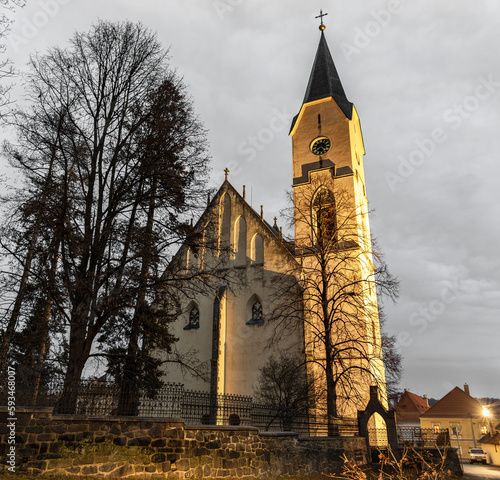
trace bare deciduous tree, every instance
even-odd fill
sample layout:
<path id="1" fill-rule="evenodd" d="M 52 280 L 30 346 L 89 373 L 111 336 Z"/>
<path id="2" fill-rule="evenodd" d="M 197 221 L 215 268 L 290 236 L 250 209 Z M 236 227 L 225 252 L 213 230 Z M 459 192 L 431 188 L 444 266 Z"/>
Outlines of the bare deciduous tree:
<path id="1" fill-rule="evenodd" d="M 38 202 L 31 215 L 25 243 L 17 255 L 19 276 L 18 303 L 24 305 L 26 289 L 41 272 L 32 268 L 34 258 L 47 251 L 51 260 L 45 263 L 50 311 L 56 309 L 68 334 L 68 354 L 65 381 L 66 391 L 60 402 L 67 407 L 75 404 L 76 398 L 69 387 L 79 381 L 90 355 L 115 360 L 115 370 L 123 374 L 123 382 L 131 393 L 142 376 L 158 377 L 158 364 L 150 353 L 156 349 L 168 350 L 174 339 L 167 330 L 172 314 L 155 301 L 157 290 L 166 288 L 164 272 L 171 259 L 171 251 L 183 243 L 196 243 L 196 235 L 187 224 L 190 217 L 204 205 L 207 194 L 206 179 L 208 158 L 205 131 L 194 114 L 192 104 L 181 81 L 168 66 L 167 55 L 152 33 L 139 24 L 99 22 L 87 33 L 76 33 L 67 48 L 54 48 L 45 54 L 31 57 L 31 71 L 26 75 L 26 86 L 31 105 L 17 112 L 14 121 L 18 134 L 18 144 L 9 148 L 11 162 L 24 173 L 26 192 Z M 16 199 L 20 213 L 29 200 L 20 193 Z M 18 317 L 7 324 L 5 332 L 15 330 L 19 321 Z M 10 341 L 6 336 L 2 349 L 4 360 Z M 43 239 L 39 234 L 43 224 Z"/>
<path id="2" fill-rule="evenodd" d="M 7 80 L 12 78 L 15 74 L 15 70 L 11 60 L 5 56 L 6 47 L 3 41 L 9 33 L 11 29 L 12 21 L 9 17 L 9 12 L 13 11 L 17 8 L 22 8 L 25 4 L 25 0 L 0 0 L 0 6 L 2 10 L 0 14 L 0 86 L 0 118 L 5 114 L 4 107 L 10 104 L 11 100 L 9 95 L 12 85 L 9 83 L 5 83 Z"/>
<path id="3" fill-rule="evenodd" d="M 366 206 L 329 176 L 313 176 L 309 184 L 295 189 L 293 201 L 294 209 L 292 217 L 295 228 L 295 241 L 293 247 L 299 265 L 287 276 L 299 279 L 294 289 L 288 284 L 276 284 L 275 289 L 278 305 L 273 314 L 276 336 L 280 337 L 285 334 L 290 323 L 303 322 L 305 326 L 305 342 L 306 358 L 310 371 L 318 373 L 324 382 L 316 382 L 317 403 L 315 413 L 318 417 L 325 416 L 328 424 L 328 435 L 336 435 L 339 416 L 354 416 L 356 408 L 360 407 L 370 384 L 385 384 L 381 339 L 378 314 L 377 292 L 395 298 L 398 293 L 398 282 L 390 274 L 379 252 L 374 248 L 369 232 Z"/>
<path id="4" fill-rule="evenodd" d="M 396 335 L 389 335 L 384 329 L 386 317 L 383 308 L 379 307 L 379 313 L 381 332 L 382 348 L 385 371 L 387 396 L 390 407 L 394 407 L 397 403 L 402 393 L 399 386 L 403 373 L 403 359 L 400 351 L 398 348 Z"/>
<path id="5" fill-rule="evenodd" d="M 255 393 L 255 400 L 266 407 L 269 416 L 268 427 L 276 420 L 280 421 L 280 426 L 286 431 L 292 429 L 294 420 L 307 420 L 309 408 L 314 402 L 314 387 L 315 379 L 307 375 L 305 363 L 301 358 L 284 353 L 280 353 L 278 357 L 272 356 L 267 363 L 260 371 L 259 385 Z"/>

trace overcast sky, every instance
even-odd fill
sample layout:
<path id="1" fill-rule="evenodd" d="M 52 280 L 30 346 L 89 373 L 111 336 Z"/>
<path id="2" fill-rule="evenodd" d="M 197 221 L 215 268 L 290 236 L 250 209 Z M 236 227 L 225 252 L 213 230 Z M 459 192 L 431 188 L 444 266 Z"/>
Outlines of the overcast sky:
<path id="1" fill-rule="evenodd" d="M 405 371 L 402 386 L 417 394 L 440 398 L 454 387 L 469 383 L 472 396 L 500 396 L 500 252 L 500 187 L 500 131 L 500 2 L 496 0 L 418 0 L 353 0 L 349 2 L 285 0 L 30 0 L 28 6 L 16 14 L 7 52 L 22 69 L 30 52 L 43 52 L 51 45 L 63 45 L 75 30 L 86 31 L 98 19 L 139 21 L 158 33 L 159 40 L 170 49 L 171 65 L 178 70 L 192 94 L 198 115 L 209 130 L 214 186 L 219 186 L 225 166 L 230 169 L 229 180 L 240 192 L 245 184 L 248 198 L 257 210 L 263 204 L 266 219 L 271 222 L 285 204 L 285 192 L 292 184 L 291 139 L 287 136 L 291 118 L 299 111 L 319 39 L 317 16 L 321 7 L 325 13 L 326 37 L 347 95 L 360 115 L 365 145 L 366 191 L 374 214 L 370 223 L 392 271 L 401 281 L 401 297 L 395 306 L 387 305 L 387 331 L 398 335 Z"/>

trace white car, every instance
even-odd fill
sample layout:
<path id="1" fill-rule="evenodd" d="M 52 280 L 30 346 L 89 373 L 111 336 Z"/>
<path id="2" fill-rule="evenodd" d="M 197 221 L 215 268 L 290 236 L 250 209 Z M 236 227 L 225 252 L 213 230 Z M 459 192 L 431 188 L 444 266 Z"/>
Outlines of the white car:
<path id="1" fill-rule="evenodd" d="M 469 459 L 471 464 L 475 463 L 476 462 L 486 464 L 487 462 L 487 456 L 485 452 L 480 448 L 470 448 L 469 451 Z"/>

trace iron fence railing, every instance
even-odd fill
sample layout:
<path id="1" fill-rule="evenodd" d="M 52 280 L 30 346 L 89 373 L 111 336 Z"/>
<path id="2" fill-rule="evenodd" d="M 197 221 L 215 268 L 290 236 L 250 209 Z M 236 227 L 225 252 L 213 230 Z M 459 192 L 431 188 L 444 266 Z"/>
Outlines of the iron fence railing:
<path id="1" fill-rule="evenodd" d="M 399 447 L 417 447 L 430 448 L 436 446 L 450 446 L 450 438 L 448 429 L 441 429 L 439 432 L 431 428 L 411 427 L 397 427 L 396 433 Z M 388 444 L 388 439 L 387 430 L 383 428 L 373 428 L 368 430 L 368 438 L 370 446 L 376 448 L 386 447 Z"/>
<path id="2" fill-rule="evenodd" d="M 253 426 L 265 431 L 293 431 L 302 435 L 323 436 L 328 434 L 327 419 L 319 415 L 310 416 L 304 411 L 299 411 L 279 406 L 267 405 L 254 402 L 250 396 L 226 394 L 212 395 L 208 392 L 186 390 L 182 384 L 168 384 L 149 394 L 138 389 L 134 391 L 125 391 L 119 384 L 96 380 L 83 380 L 77 385 L 63 388 L 61 384 L 54 383 L 44 386 L 37 395 L 36 402 L 33 402 L 33 395 L 16 392 L 18 406 L 41 406 L 54 407 L 54 413 L 93 416 L 112 416 L 121 415 L 147 417 L 181 418 L 188 425 L 204 424 L 209 425 L 236 425 Z M 352 419 L 339 419 L 335 421 L 336 434 L 342 436 L 358 436 L 357 422 Z M 0 405 L 5 404 L 4 394 L 0 389 Z M 60 401 L 64 393 L 64 401 Z"/>
<path id="3" fill-rule="evenodd" d="M 397 431 L 398 437 L 398 442 L 401 447 L 407 446 L 418 447 L 448 446 L 450 445 L 450 437 L 448 429 L 444 429 L 436 430 L 431 428 L 409 427 L 398 427 Z"/>
<path id="4" fill-rule="evenodd" d="M 35 396 L 33 389 L 28 386 L 16 384 L 15 397 L 16 405 L 21 406 L 53 407 L 62 394 L 62 384 L 53 382 L 44 385 L 38 389 L 37 393 Z M 0 405 L 6 405 L 8 394 L 8 390 L 4 385 L 0 385 Z"/>

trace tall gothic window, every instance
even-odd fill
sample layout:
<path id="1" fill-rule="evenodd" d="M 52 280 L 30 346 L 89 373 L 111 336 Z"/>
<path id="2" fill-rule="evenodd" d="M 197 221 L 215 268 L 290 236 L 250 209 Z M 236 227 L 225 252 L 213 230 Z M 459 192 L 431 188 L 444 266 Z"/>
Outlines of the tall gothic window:
<path id="1" fill-rule="evenodd" d="M 227 248 L 230 246 L 231 230 L 231 197 L 226 192 L 221 200 L 221 207 L 220 230 L 220 240 L 221 248 Z"/>
<path id="2" fill-rule="evenodd" d="M 244 217 L 241 216 L 237 219 L 234 231 L 235 231 L 235 237 L 234 241 L 236 265 L 241 266 L 246 264 L 246 235 L 247 231 L 246 226 L 246 222 Z"/>
<path id="3" fill-rule="evenodd" d="M 335 207 L 335 201 L 333 193 L 325 187 L 321 187 L 315 194 L 312 204 L 312 217 L 313 239 L 316 244 L 321 244 L 332 240 L 337 242 L 337 227 Z"/>
<path id="4" fill-rule="evenodd" d="M 264 244 L 262 236 L 256 233 L 252 239 L 251 246 L 251 259 L 253 265 L 264 265 Z"/>
<path id="5" fill-rule="evenodd" d="M 199 328 L 199 310 L 197 306 L 195 306 L 197 305 L 193 306 L 189 312 L 189 317 L 187 325 L 184 328 L 184 330 L 197 329 Z"/>

